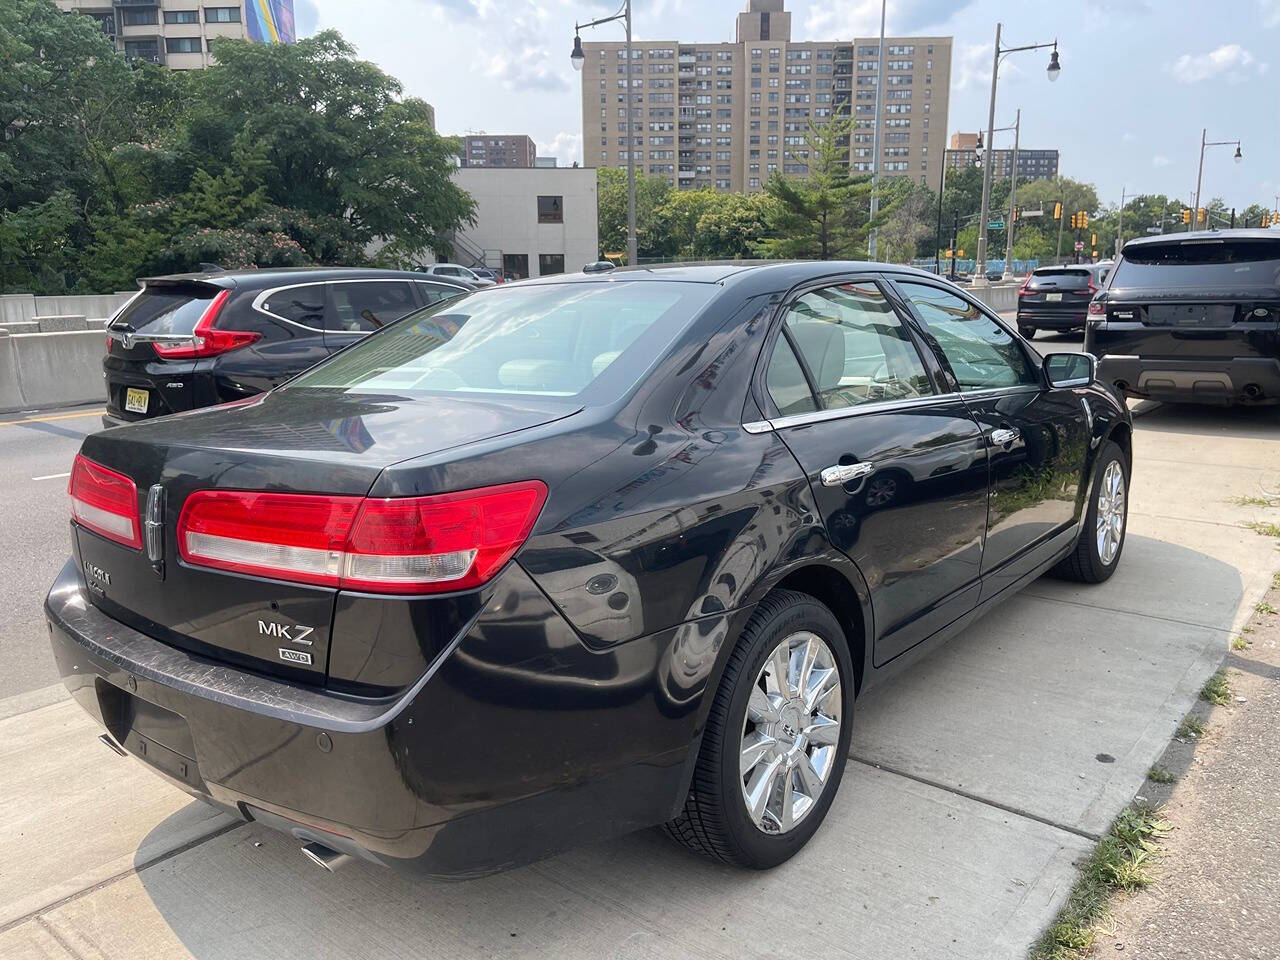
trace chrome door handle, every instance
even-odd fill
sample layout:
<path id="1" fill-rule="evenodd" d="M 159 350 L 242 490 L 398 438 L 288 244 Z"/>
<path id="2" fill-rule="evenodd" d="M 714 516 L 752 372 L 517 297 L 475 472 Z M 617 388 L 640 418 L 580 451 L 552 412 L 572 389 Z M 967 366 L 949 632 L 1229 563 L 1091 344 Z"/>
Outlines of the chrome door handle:
<path id="1" fill-rule="evenodd" d="M 862 462 L 845 465 L 834 465 L 822 470 L 820 476 L 823 485 L 832 487 L 841 486 L 854 480 L 860 479 L 869 475 L 875 471 L 874 463 Z"/>
<path id="2" fill-rule="evenodd" d="M 1020 438 L 1020 431 L 1016 428 L 1002 428 L 994 430 L 990 433 L 990 438 L 992 445 L 999 446 L 1010 444 Z"/>

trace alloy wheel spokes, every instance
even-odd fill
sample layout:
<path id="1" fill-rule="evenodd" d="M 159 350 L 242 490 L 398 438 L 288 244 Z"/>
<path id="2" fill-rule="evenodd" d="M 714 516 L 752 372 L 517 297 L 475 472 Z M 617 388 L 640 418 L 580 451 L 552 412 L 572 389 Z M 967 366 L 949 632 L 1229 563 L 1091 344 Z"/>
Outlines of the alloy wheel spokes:
<path id="1" fill-rule="evenodd" d="M 1126 493 L 1123 469 L 1118 461 L 1111 461 L 1104 472 L 1099 491 L 1095 534 L 1098 556 L 1102 563 L 1108 565 L 1114 561 L 1118 553 L 1123 534 L 1126 512 Z"/>
<path id="2" fill-rule="evenodd" d="M 752 822 L 763 832 L 775 834 L 791 831 L 816 805 L 830 781 L 841 731 L 841 679 L 835 656 L 825 640 L 810 631 L 802 631 L 781 640 L 763 664 L 749 697 L 740 750 L 740 771 L 743 799 Z"/>

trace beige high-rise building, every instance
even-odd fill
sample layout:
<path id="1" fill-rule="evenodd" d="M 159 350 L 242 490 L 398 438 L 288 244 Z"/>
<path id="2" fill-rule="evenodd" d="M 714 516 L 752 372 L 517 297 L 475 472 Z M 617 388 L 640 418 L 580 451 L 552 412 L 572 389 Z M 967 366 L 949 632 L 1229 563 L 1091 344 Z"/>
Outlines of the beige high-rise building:
<path id="1" fill-rule="evenodd" d="M 220 37 L 231 37 L 266 43 L 294 43 L 296 38 L 292 0 L 122 0 L 56 0 L 57 6 L 64 11 L 81 13 L 96 20 L 103 33 L 114 41 L 118 52 L 131 59 L 156 63 L 175 69 L 196 69 L 211 65 L 210 42 Z"/>
<path id="2" fill-rule="evenodd" d="M 805 133 L 811 122 L 821 124 L 836 116 L 855 119 L 848 157 L 854 173 L 871 172 L 878 86 L 883 90 L 879 172 L 887 176 L 907 176 L 930 185 L 938 180 L 946 137 L 952 43 L 951 37 L 886 37 L 881 77 L 878 39 L 792 42 L 791 17 L 780 0 L 748 0 L 747 10 L 738 15 L 735 42 L 635 41 L 629 64 L 623 42 L 583 42 L 585 60 L 582 71 L 584 166 L 626 167 L 628 151 L 634 151 L 637 171 L 664 178 L 679 188 L 712 188 L 724 191 L 758 191 L 773 171 L 802 176 L 808 173 Z M 626 117 L 627 96 L 631 97 L 630 131 Z"/>

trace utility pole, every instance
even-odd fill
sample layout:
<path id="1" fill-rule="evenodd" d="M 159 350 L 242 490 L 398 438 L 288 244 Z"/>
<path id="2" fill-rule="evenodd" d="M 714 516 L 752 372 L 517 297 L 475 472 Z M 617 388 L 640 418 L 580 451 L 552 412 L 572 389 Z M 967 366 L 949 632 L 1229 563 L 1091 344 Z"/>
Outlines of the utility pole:
<path id="1" fill-rule="evenodd" d="M 1004 268 L 1002 272 L 1002 280 L 1012 279 L 1012 251 L 1015 223 L 1016 197 L 1020 134 L 1020 107 L 1016 112 L 1014 128 L 1015 134 L 1015 139 L 1012 157 L 1011 186 L 1009 212 L 1009 217 L 1006 226 L 1006 248 Z"/>
<path id="2" fill-rule="evenodd" d="M 1119 210 L 1119 218 L 1115 245 L 1114 256 L 1118 258 L 1122 249 L 1123 235 L 1123 218 L 1126 195 L 1124 186 L 1122 184 L 1122 198 Z"/>
<path id="3" fill-rule="evenodd" d="M 1236 149 L 1233 158 L 1236 163 L 1240 163 L 1242 159 L 1241 144 L 1240 140 L 1207 142 L 1207 128 L 1203 128 L 1198 167 L 1197 181 L 1192 209 L 1192 223 L 1197 222 L 1201 197 L 1204 153 L 1207 146 L 1234 145 Z M 1208 226 L 1208 220 L 1206 216 L 1206 226 Z"/>
<path id="4" fill-rule="evenodd" d="M 951 242 L 951 253 L 950 276 L 954 281 L 956 273 L 956 267 L 958 236 L 958 226 L 959 218 L 958 213 L 953 213 L 954 221 Z"/>
<path id="5" fill-rule="evenodd" d="M 881 107 L 883 97 L 885 50 L 885 23 L 887 0 L 882 0 L 882 11 L 878 52 L 878 65 L 876 81 L 876 100 L 873 138 L 872 181 L 870 204 L 870 218 L 873 223 L 869 234 L 868 245 L 868 256 L 871 261 L 876 261 L 877 254 L 878 231 L 874 224 L 878 211 L 878 186 L 880 161 Z"/>

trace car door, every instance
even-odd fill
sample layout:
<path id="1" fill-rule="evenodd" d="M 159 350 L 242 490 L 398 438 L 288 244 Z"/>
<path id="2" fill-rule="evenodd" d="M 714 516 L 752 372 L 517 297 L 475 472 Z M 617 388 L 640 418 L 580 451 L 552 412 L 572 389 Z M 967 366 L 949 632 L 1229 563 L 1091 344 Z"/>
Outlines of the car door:
<path id="1" fill-rule="evenodd" d="M 874 614 L 873 662 L 883 664 L 973 608 L 978 599 L 987 496 L 986 455 L 981 431 L 959 396 L 940 396 L 920 354 L 921 344 L 875 280 L 865 276 L 798 290 L 784 306 L 757 391 L 775 429 L 804 469 L 831 542 L 858 565 L 869 587 Z"/>
<path id="2" fill-rule="evenodd" d="M 331 353 L 340 350 L 377 329 L 417 309 L 419 305 L 412 284 L 406 280 L 367 279 L 331 281 L 328 286 L 328 302 L 325 321 L 325 347 Z"/>
<path id="3" fill-rule="evenodd" d="M 986 436 L 991 479 L 986 541 L 982 563 L 984 599 L 1002 590 L 1049 558 L 1060 547 L 1054 538 L 1075 528 L 1081 509 L 1081 486 L 1087 458 L 1090 423 L 1085 398 L 1074 389 L 1050 389 L 1025 345 L 981 305 L 958 292 L 931 281 L 895 279 L 896 288 L 911 305 L 955 388 L 962 396 Z"/>

